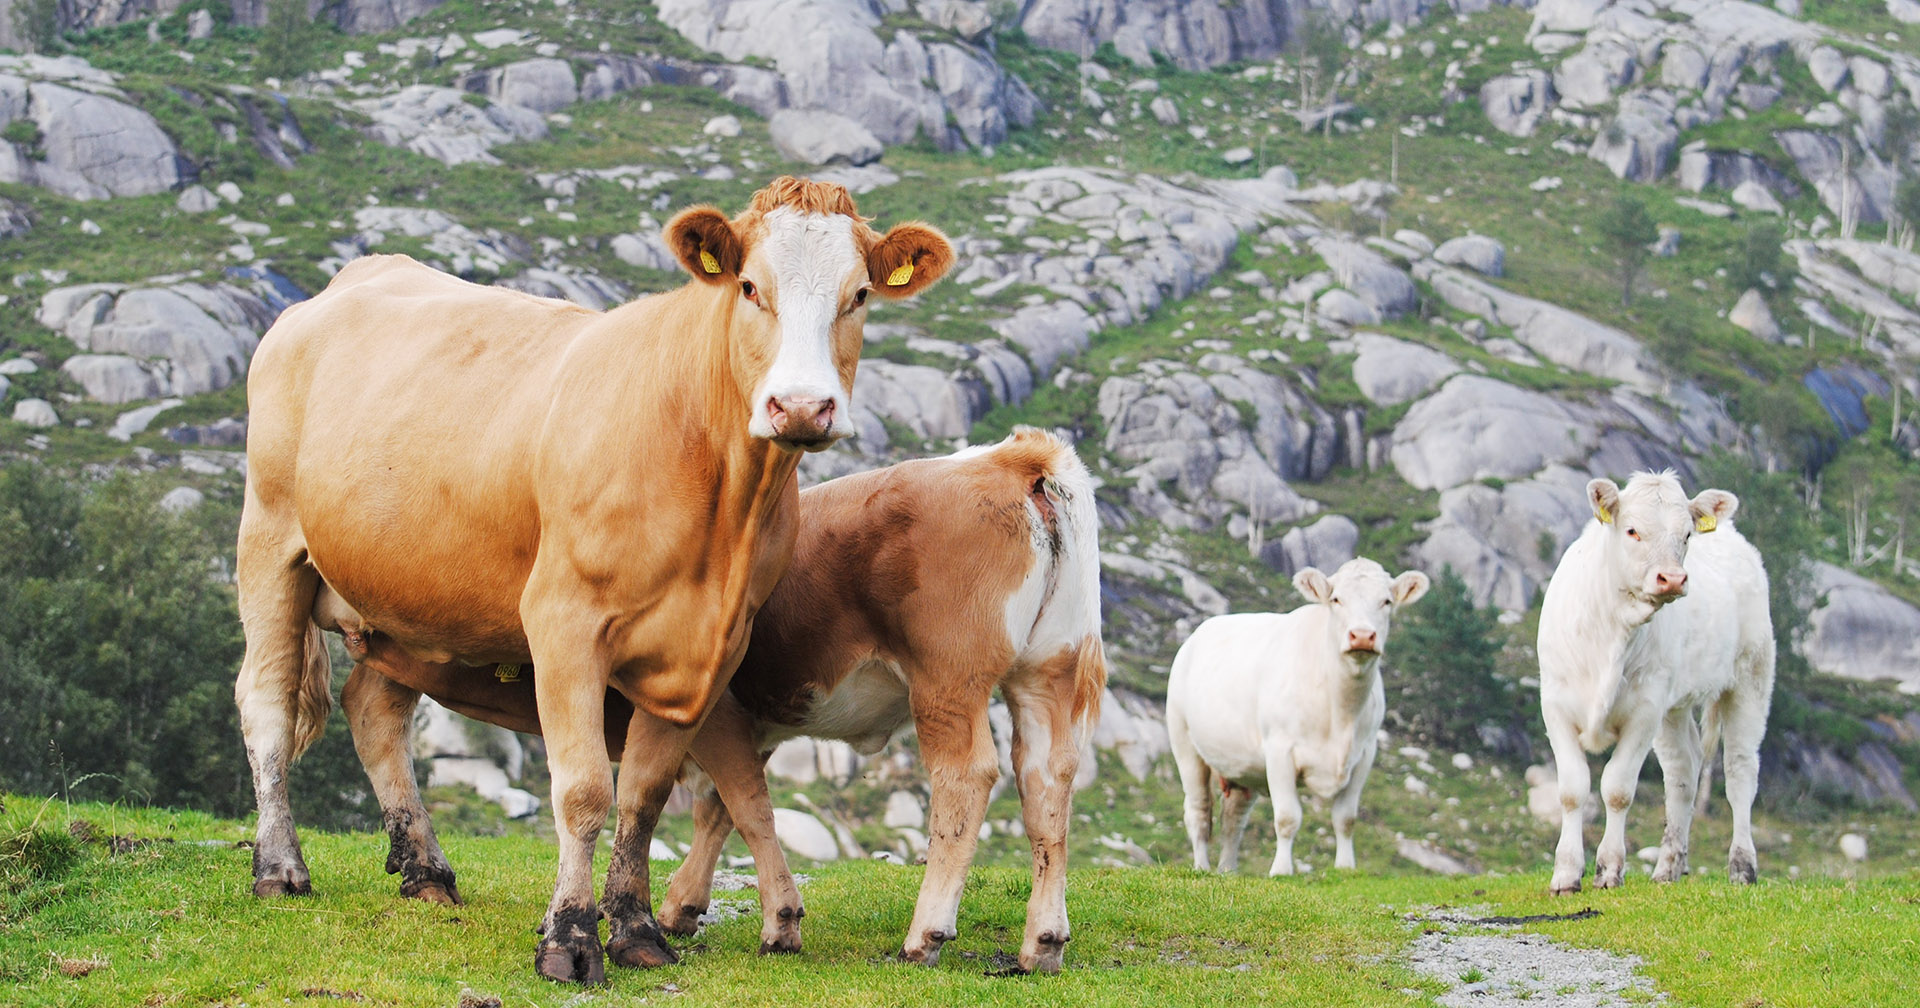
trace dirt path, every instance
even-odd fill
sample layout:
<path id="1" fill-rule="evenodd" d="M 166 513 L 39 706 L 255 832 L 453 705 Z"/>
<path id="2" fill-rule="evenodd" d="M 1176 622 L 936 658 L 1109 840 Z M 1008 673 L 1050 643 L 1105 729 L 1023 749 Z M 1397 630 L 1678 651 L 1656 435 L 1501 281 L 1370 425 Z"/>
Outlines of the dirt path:
<path id="1" fill-rule="evenodd" d="M 1450 985 L 1451 989 L 1437 1000 L 1448 1008 L 1606 1008 L 1618 1005 L 1666 1004 L 1668 996 L 1655 990 L 1652 980 L 1638 973 L 1639 957 L 1567 946 L 1542 935 L 1514 932 L 1526 919 L 1470 916 L 1455 912 L 1410 914 L 1409 921 L 1431 928 L 1414 940 L 1408 959 L 1414 971 Z"/>

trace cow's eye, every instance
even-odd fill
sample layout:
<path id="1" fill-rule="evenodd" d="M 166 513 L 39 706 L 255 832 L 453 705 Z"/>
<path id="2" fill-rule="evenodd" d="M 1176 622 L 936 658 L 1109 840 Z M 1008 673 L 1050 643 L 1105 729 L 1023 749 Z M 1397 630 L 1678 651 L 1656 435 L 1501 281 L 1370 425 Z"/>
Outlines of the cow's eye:
<path id="1" fill-rule="evenodd" d="M 854 296 L 854 303 L 857 305 L 864 305 L 867 300 L 869 292 L 869 288 L 861 288 Z"/>
<path id="2" fill-rule="evenodd" d="M 1632 539 L 1636 541 L 1640 541 L 1641 537 L 1634 528 L 1630 528 L 1626 530 L 1626 534 Z"/>
<path id="3" fill-rule="evenodd" d="M 1341 601 L 1338 595 L 1332 597 L 1330 604 L 1340 604 Z"/>
<path id="4" fill-rule="evenodd" d="M 751 301 L 757 302 L 757 288 L 751 281 L 745 280 L 741 280 L 741 290 L 742 296 Z"/>

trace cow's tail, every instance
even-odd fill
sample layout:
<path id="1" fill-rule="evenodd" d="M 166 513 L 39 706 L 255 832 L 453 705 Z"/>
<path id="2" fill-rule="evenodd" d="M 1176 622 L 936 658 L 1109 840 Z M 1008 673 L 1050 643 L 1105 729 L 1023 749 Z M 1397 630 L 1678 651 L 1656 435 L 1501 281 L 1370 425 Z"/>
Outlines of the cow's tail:
<path id="1" fill-rule="evenodd" d="M 1108 673 L 1101 633 L 1098 513 L 1093 478 L 1068 442 L 1050 432 L 1020 426 L 994 450 L 1000 463 L 1018 474 L 1044 530 L 1045 562 L 1050 565 L 1048 593 L 1035 629 L 1046 628 L 1045 640 L 1071 642 L 1075 649 L 1073 719 L 1078 731 L 1090 732 L 1098 714 Z"/>
<path id="2" fill-rule="evenodd" d="M 295 691 L 292 758 L 298 759 L 323 733 L 331 708 L 331 663 L 323 633 L 318 626 L 310 623 L 305 638 L 301 675 Z"/>

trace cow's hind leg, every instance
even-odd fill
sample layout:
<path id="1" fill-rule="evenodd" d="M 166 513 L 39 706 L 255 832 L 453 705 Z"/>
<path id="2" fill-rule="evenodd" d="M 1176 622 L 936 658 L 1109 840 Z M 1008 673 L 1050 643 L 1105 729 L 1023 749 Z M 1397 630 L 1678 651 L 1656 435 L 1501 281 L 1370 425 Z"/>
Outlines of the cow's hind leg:
<path id="1" fill-rule="evenodd" d="M 712 779 L 714 812 L 696 806 L 696 847 L 668 887 L 667 907 L 670 914 L 678 909 L 683 916 L 688 903 L 697 898 L 703 911 L 710 893 L 713 868 L 729 828 L 737 828 L 754 858 L 763 920 L 761 953 L 799 952 L 801 945 L 800 922 L 805 913 L 798 891 L 774 830 L 772 806 L 765 775 L 766 755 L 760 753 L 751 716 L 728 694 L 722 694 L 693 742 L 691 754 Z M 663 926 L 668 926 L 669 916 L 662 915 Z M 710 822 L 701 820 L 703 815 L 713 816 Z"/>
<path id="2" fill-rule="evenodd" d="M 677 963 L 678 956 L 667 944 L 652 911 L 649 854 L 654 830 L 694 735 L 694 727 L 677 725 L 637 707 L 630 722 L 618 780 L 618 818 L 601 906 L 610 924 L 606 952 L 617 965 L 643 968 Z"/>
<path id="3" fill-rule="evenodd" d="M 726 841 L 733 831 L 733 822 L 709 775 L 703 772 L 688 773 L 683 769 L 680 781 L 692 791 L 694 836 L 690 850 L 670 879 L 666 896 L 657 917 L 663 932 L 670 935 L 691 936 L 698 930 L 700 918 L 710 907 L 713 878 Z"/>
<path id="4" fill-rule="evenodd" d="M 1213 789 L 1216 776 L 1194 748 L 1183 712 L 1176 705 L 1168 710 L 1167 725 L 1171 749 L 1183 788 L 1183 819 L 1192 850 L 1192 861 L 1195 869 L 1202 872 L 1210 870 L 1209 849 L 1212 839 Z"/>
<path id="5" fill-rule="evenodd" d="M 401 896 L 446 904 L 461 904 L 454 874 L 439 845 L 416 783 L 410 748 L 411 718 L 421 693 L 388 679 L 362 661 L 355 665 L 343 692 L 343 706 L 351 727 L 354 744 L 379 801 L 390 844 L 386 873 L 401 875 Z"/>
<path id="6" fill-rule="evenodd" d="M 962 672 L 914 677 L 912 704 L 916 728 L 931 784 L 928 863 L 902 953 L 907 960 L 933 966 L 938 960 L 942 946 L 957 934 L 957 912 L 968 868 L 978 841 L 978 834 L 998 768 L 987 712 L 994 675 Z"/>
<path id="7" fill-rule="evenodd" d="M 1031 846 L 1033 879 L 1019 963 L 1025 971 L 1051 973 L 1061 968 L 1064 947 L 1070 936 L 1065 894 L 1067 849 L 1073 782 L 1078 770 L 1084 722 L 1074 718 L 1075 682 L 1075 652 L 1071 648 L 1036 668 L 1017 674 L 1002 686 L 1013 726 L 1012 757 L 1025 826 Z"/>
<path id="8" fill-rule="evenodd" d="M 1659 723 L 1648 720 L 1628 722 L 1621 732 L 1601 777 L 1601 794 L 1606 810 L 1606 826 L 1596 851 L 1595 886 L 1602 889 L 1620 886 L 1624 880 L 1626 856 L 1626 818 L 1634 797 L 1638 777 L 1654 738 Z"/>
<path id="9" fill-rule="evenodd" d="M 1723 738 L 1724 787 L 1733 825 L 1728 864 L 1729 880 L 1738 883 L 1751 883 L 1757 879 L 1757 854 L 1752 834 L 1751 811 L 1757 791 L 1760 743 L 1765 727 L 1769 697 L 1767 693 L 1754 694 L 1737 690 L 1721 700 L 1721 726 Z"/>
<path id="10" fill-rule="evenodd" d="M 258 896 L 309 894 L 310 876 L 294 828 L 285 778 L 291 762 L 322 731 L 330 701 L 330 665 L 320 632 L 312 625 L 312 606 L 319 583 L 297 531 L 275 521 L 249 489 L 240 527 L 236 561 L 236 574 L 246 651 L 235 685 L 235 695 L 257 802 L 258 818 L 253 856 L 253 892 Z"/>
<path id="11" fill-rule="evenodd" d="M 1353 843 L 1353 833 L 1357 818 L 1361 792 L 1373 765 L 1377 750 L 1374 746 L 1368 746 L 1363 756 L 1350 775 L 1347 785 L 1335 795 L 1331 808 L 1336 844 L 1335 869 L 1352 869 L 1356 867 Z"/>
<path id="12" fill-rule="evenodd" d="M 1674 882 L 1688 873 L 1688 853 L 1691 824 L 1695 809 L 1695 790 L 1701 778 L 1700 765 L 1702 761 L 1700 727 L 1691 710 L 1679 708 L 1668 712 L 1655 739 L 1655 749 L 1662 768 L 1665 792 L 1666 823 L 1652 879 L 1658 882 Z"/>
<path id="13" fill-rule="evenodd" d="M 1254 795 L 1250 788 L 1229 782 L 1220 777 L 1220 785 L 1222 789 L 1221 816 L 1222 844 L 1219 871 L 1230 875 L 1238 870 L 1244 840 L 1254 807 Z"/>

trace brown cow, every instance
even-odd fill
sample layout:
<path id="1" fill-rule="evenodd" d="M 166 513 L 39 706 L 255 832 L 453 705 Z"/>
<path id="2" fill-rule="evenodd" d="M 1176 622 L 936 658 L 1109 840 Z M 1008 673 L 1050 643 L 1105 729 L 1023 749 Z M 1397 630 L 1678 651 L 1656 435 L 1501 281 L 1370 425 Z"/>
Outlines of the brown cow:
<path id="1" fill-rule="evenodd" d="M 499 682 L 514 664 L 539 663 L 533 694 L 548 741 L 560 863 L 535 967 L 550 979 L 596 982 L 605 976 L 597 918 L 609 918 L 607 953 L 623 966 L 673 962 L 652 914 L 647 854 L 654 824 L 692 736 L 744 653 L 754 614 L 793 556 L 798 450 L 819 450 L 850 430 L 846 390 L 852 388 L 868 295 L 910 296 L 940 277 L 953 258 L 945 238 L 924 224 L 899 225 L 883 237 L 866 226 L 844 188 L 783 177 L 731 221 L 711 206 L 688 209 L 669 222 L 665 238 L 697 282 L 604 313 L 456 279 L 395 255 L 351 262 L 320 295 L 287 311 L 265 336 L 250 370 L 249 466 L 236 563 L 247 649 L 235 689 L 259 807 L 253 890 L 260 895 L 307 893 L 311 884 L 288 810 L 285 768 L 320 732 L 330 697 L 321 628 L 342 630 L 358 661 L 343 702 L 356 723 L 414 703 L 415 677 Z M 410 776 L 392 773 L 405 754 L 372 738 L 362 757 L 386 768 L 374 775 L 394 850 L 388 861 L 414 895 L 457 902 L 457 892 Z M 609 688 L 635 709 L 625 727 L 617 829 L 602 901 L 594 900 L 591 853 L 615 794 L 605 741 L 621 729 L 604 722 Z"/>
<path id="2" fill-rule="evenodd" d="M 763 950 L 798 949 L 801 902 L 774 833 L 764 767 L 775 744 L 798 735 L 842 739 L 869 755 L 912 726 L 931 779 L 928 864 L 902 954 L 909 960 L 933 965 L 944 942 L 955 936 L 958 905 L 998 765 L 987 718 L 992 692 L 998 685 L 1012 715 L 1015 776 L 1033 859 L 1033 883 L 1019 962 L 1026 971 L 1056 972 L 1069 934 L 1065 903 L 1066 842 L 1074 776 L 1107 679 L 1101 639 L 1097 519 L 1091 478 L 1067 443 L 1025 427 L 996 445 L 841 478 L 801 493 L 801 530 L 794 562 L 760 614 L 746 657 L 690 751 L 711 782 L 697 798 L 695 846 L 671 880 L 660 921 L 670 933 L 692 934 L 709 901 L 716 860 L 732 826 L 737 825 L 756 859 L 763 913 Z"/>

